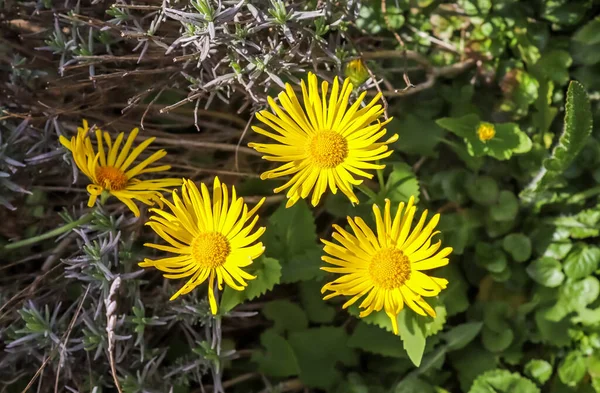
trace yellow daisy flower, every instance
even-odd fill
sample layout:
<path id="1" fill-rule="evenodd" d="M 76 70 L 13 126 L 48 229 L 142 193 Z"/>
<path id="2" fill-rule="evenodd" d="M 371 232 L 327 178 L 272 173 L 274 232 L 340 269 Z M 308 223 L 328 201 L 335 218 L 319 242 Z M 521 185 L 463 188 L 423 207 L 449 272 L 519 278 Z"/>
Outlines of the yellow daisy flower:
<path id="1" fill-rule="evenodd" d="M 77 135 L 69 140 L 63 136 L 59 136 L 61 144 L 71 151 L 77 167 L 93 182 L 87 186 L 87 190 L 90 195 L 88 202 L 88 207 L 92 207 L 95 203 L 98 196 L 106 191 L 117 198 L 131 209 L 136 217 L 140 215 L 140 211 L 133 201 L 135 199 L 148 205 L 152 205 L 159 200 L 161 191 L 171 191 L 171 187 L 181 185 L 181 179 L 173 178 L 165 178 L 153 180 L 140 180 L 135 177 L 142 174 L 166 171 L 170 169 L 170 165 L 163 165 L 152 167 L 147 167 L 162 158 L 167 154 L 165 150 L 160 150 L 154 153 L 137 165 L 131 167 L 138 156 L 153 142 L 155 138 L 149 138 L 131 151 L 133 143 L 138 133 L 138 128 L 133 129 L 122 148 L 121 144 L 124 138 L 124 133 L 120 133 L 114 142 L 109 134 L 97 128 L 95 132 L 98 152 L 96 154 L 89 133 L 88 121 L 83 120 L 83 127 L 78 127 Z"/>
<path id="2" fill-rule="evenodd" d="M 176 256 L 155 260 L 146 259 L 138 265 L 142 267 L 154 267 L 166 273 L 164 278 L 173 279 L 191 277 L 169 300 L 173 300 L 179 296 L 188 293 L 208 279 L 208 296 L 212 313 L 217 314 L 217 305 L 214 293 L 214 284 L 216 276 L 219 289 L 223 290 L 223 283 L 236 290 L 241 291 L 248 285 L 246 281 L 256 278 L 241 269 L 249 265 L 265 251 L 262 242 L 254 243 L 265 231 L 265 227 L 258 228 L 254 233 L 250 234 L 259 217 L 255 214 L 264 201 L 264 197 L 250 212 L 242 197 L 237 198 L 234 186 L 229 197 L 227 185 L 223 184 L 215 176 L 212 202 L 206 185 L 202 183 L 200 192 L 192 180 L 184 180 L 181 190 L 181 199 L 176 190 L 172 192 L 173 203 L 161 197 L 162 202 L 170 209 L 171 213 L 160 209 L 150 209 L 154 214 L 147 223 L 168 245 L 146 243 L 145 246 L 175 254 Z"/>
<path id="3" fill-rule="evenodd" d="M 353 87 L 349 78 L 345 79 L 341 88 L 336 77 L 328 99 L 329 83 L 323 80 L 320 93 L 316 75 L 308 73 L 308 86 L 302 80 L 303 107 L 299 102 L 292 87 L 286 83 L 286 89 L 278 95 L 280 106 L 269 96 L 268 102 L 274 114 L 266 110 L 256 113 L 256 118 L 271 128 L 275 133 L 253 126 L 253 130 L 278 142 L 274 144 L 250 143 L 249 146 L 262 153 L 265 160 L 285 163 L 277 168 L 263 173 L 260 177 L 264 180 L 289 175 L 294 175 L 287 183 L 275 189 L 275 193 L 290 188 L 287 192 L 288 201 L 286 207 L 290 207 L 301 198 L 306 198 L 312 190 L 311 204 L 315 207 L 328 187 L 335 195 L 338 188 L 355 204 L 359 202 L 352 190 L 353 186 L 361 184 L 363 180 L 356 179 L 355 175 L 371 179 L 373 175 L 363 170 L 382 169 L 386 166 L 373 163 L 392 154 L 387 145 L 399 139 L 396 134 L 383 142 L 379 141 L 386 133 L 384 127 L 391 119 L 382 122 L 378 120 L 384 112 L 382 105 L 376 104 L 381 97 L 380 93 L 364 107 L 359 108 L 367 92 L 362 93 L 353 105 L 348 104 Z"/>
<path id="4" fill-rule="evenodd" d="M 372 205 L 376 220 L 377 236 L 360 217 L 347 218 L 354 236 L 335 224 L 333 237 L 340 245 L 324 240 L 324 251 L 332 256 L 322 256 L 322 260 L 336 267 L 321 267 L 325 271 L 344 275 L 323 286 L 322 293 L 333 291 L 324 297 L 324 300 L 340 295 L 353 297 L 343 305 L 344 310 L 365 295 L 367 295 L 359 306 L 362 310 L 359 317 L 366 317 L 374 311 L 384 310 L 391 320 L 394 333 L 398 334 L 397 316 L 405 305 L 421 315 L 435 316 L 435 310 L 422 298 L 436 296 L 447 286 L 448 280 L 425 275 L 422 271 L 436 268 L 448 264 L 448 256 L 453 248 L 447 247 L 438 252 L 441 246 L 441 240 L 432 245 L 432 238 L 440 231 L 433 231 L 439 221 L 438 213 L 425 225 L 428 210 L 424 211 L 415 227 L 411 229 L 416 209 L 413 196 L 405 207 L 401 202 L 392 222 L 390 211 L 390 201 L 386 200 L 383 218 L 378 205 Z"/>

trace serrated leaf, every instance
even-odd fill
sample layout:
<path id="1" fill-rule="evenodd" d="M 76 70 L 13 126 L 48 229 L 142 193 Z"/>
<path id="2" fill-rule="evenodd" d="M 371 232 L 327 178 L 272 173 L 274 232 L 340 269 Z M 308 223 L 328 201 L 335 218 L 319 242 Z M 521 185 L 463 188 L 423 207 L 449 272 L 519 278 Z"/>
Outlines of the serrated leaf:
<path id="1" fill-rule="evenodd" d="M 381 191 L 385 196 L 391 200 L 391 202 L 396 204 L 400 202 L 408 202 L 411 196 L 415 196 L 415 204 L 418 203 L 420 192 L 419 183 L 411 167 L 405 163 L 397 163 L 393 165 L 392 170 L 387 180 L 385 189 Z"/>
<path id="2" fill-rule="evenodd" d="M 458 350 L 463 348 L 473 341 L 480 332 L 482 328 L 483 324 L 482 322 L 471 322 L 469 323 L 465 323 L 454 327 L 443 335 L 444 339 L 446 340 L 446 344 L 448 351 Z"/>
<path id="3" fill-rule="evenodd" d="M 269 302 L 263 307 L 262 312 L 266 318 L 274 322 L 273 328 L 275 332 L 280 333 L 305 330 L 308 326 L 308 321 L 306 315 L 300 306 L 287 300 L 275 300 L 270 302 Z"/>
<path id="4" fill-rule="evenodd" d="M 552 374 L 553 370 L 551 364 L 544 360 L 540 359 L 531 359 L 525 366 L 524 370 L 525 374 L 542 385 L 549 380 Z"/>
<path id="5" fill-rule="evenodd" d="M 568 332 L 570 325 L 569 321 L 566 319 L 556 322 L 548 319 L 547 314 L 549 309 L 545 308 L 537 311 L 535 315 L 535 322 L 540 334 L 540 338 L 544 343 L 559 347 L 565 347 L 570 345 L 570 340 Z"/>
<path id="6" fill-rule="evenodd" d="M 348 345 L 352 348 L 360 349 L 364 351 L 380 355 L 398 358 L 406 358 L 407 354 L 403 347 L 402 342 L 397 336 L 375 325 L 371 325 L 364 322 L 359 322 L 348 342 Z"/>
<path id="7" fill-rule="evenodd" d="M 448 355 L 451 360 L 451 364 L 458 376 L 462 392 L 468 392 L 476 378 L 484 373 L 497 367 L 498 358 L 483 348 L 475 341 L 463 349 L 452 352 Z"/>
<path id="8" fill-rule="evenodd" d="M 584 356 L 580 351 L 576 350 L 577 351 L 571 351 L 561 363 L 558 368 L 558 374 L 561 381 L 566 385 L 571 386 L 575 386 L 583 379 L 586 374 L 586 362 Z"/>
<path id="9" fill-rule="evenodd" d="M 517 393 L 540 393 L 540 389 L 531 381 L 516 373 L 512 373 L 507 370 L 496 369 L 488 371 L 476 378 L 469 392 L 470 393 Z"/>
<path id="10" fill-rule="evenodd" d="M 593 246 L 589 246 L 584 243 L 578 243 L 565 258 L 564 265 L 564 271 L 567 276 L 572 279 L 577 279 L 584 278 L 592 274 L 598 267 L 600 263 L 600 248 Z"/>
<path id="11" fill-rule="evenodd" d="M 297 359 L 292 348 L 286 339 L 279 335 L 274 330 L 270 329 L 261 334 L 260 340 L 261 344 L 265 349 L 265 351 L 257 351 L 252 354 L 252 362 L 258 363 L 258 367 L 261 372 L 272 377 L 278 377 L 282 378 L 299 374 L 299 368 Z"/>
<path id="12" fill-rule="evenodd" d="M 542 257 L 532 262 L 526 269 L 528 275 L 535 281 L 541 285 L 552 288 L 557 287 L 564 281 L 565 277 L 564 273 L 562 271 L 562 264 L 557 260 L 550 257 Z"/>
<path id="13" fill-rule="evenodd" d="M 533 200 L 537 194 L 546 188 L 565 171 L 585 145 L 592 129 L 592 115 L 590 102 L 585 89 L 579 82 L 573 81 L 569 85 L 565 109 L 564 127 L 558 143 L 554 148 L 550 157 L 544 161 L 542 169 L 522 193 L 520 196 L 526 200 Z"/>
<path id="14" fill-rule="evenodd" d="M 275 285 L 279 283 L 281 276 L 281 267 L 278 260 L 262 256 L 254 261 L 251 268 L 247 271 L 257 277 L 253 280 L 248 281 L 248 286 L 242 291 L 237 291 L 228 286 L 224 289 L 219 310 L 222 314 L 231 310 L 236 306 L 246 300 L 251 300 L 266 293 L 268 291 L 272 290 Z"/>
<path id="15" fill-rule="evenodd" d="M 434 336 L 439 332 L 443 330 L 446 320 L 447 314 L 445 306 L 442 304 L 436 304 L 433 307 L 436 314 L 435 318 L 428 318 L 425 323 L 425 329 L 426 337 Z"/>

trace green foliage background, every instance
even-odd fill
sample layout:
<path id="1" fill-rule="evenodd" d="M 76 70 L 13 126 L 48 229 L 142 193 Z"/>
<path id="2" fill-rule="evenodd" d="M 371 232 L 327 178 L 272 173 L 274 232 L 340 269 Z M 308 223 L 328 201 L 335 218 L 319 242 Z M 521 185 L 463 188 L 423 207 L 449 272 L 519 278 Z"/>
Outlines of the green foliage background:
<path id="1" fill-rule="evenodd" d="M 102 269 L 127 275 L 129 282 L 121 292 L 118 372 L 124 392 L 160 391 L 193 392 L 202 383 L 212 385 L 210 370 L 221 369 L 227 392 L 321 391 L 339 393 L 432 393 L 453 392 L 476 393 L 600 393 L 600 135 L 597 125 L 600 115 L 600 1 L 590 0 L 461 0 L 454 2 L 430 0 L 387 0 L 385 15 L 380 0 L 358 3 L 356 20 L 326 28 L 313 21 L 310 27 L 324 36 L 342 31 L 329 73 L 343 75 L 345 62 L 360 51 L 385 94 L 388 114 L 394 118 L 387 128 L 400 136 L 386 170 L 367 185 L 374 191 L 353 208 L 343 195 L 330 195 L 314 210 L 302 201 L 287 210 L 278 200 L 263 208 L 265 255 L 255 262 L 252 273 L 258 276 L 243 293 L 227 289 L 221 294 L 219 322 L 224 337 L 218 352 L 203 331 L 213 327 L 201 287 L 175 306 L 166 302 L 176 284 L 136 273 L 145 234 L 114 212 L 98 212 L 93 225 L 121 233 L 119 257 L 111 260 L 90 242 L 86 251 L 91 268 L 81 268 L 72 260 L 64 264 L 82 270 L 78 276 L 60 264 L 55 277 L 65 288 L 21 294 L 30 284 L 3 287 L 0 339 L 4 346 L 0 371 L 6 391 L 22 391 L 47 356 L 53 360 L 41 380 L 50 392 L 61 361 L 56 351 L 88 281 L 99 297 L 94 305 L 100 309 L 109 287 Z M 342 300 L 321 301 L 320 288 L 330 277 L 320 270 L 322 250 L 318 238 L 330 236 L 331 223 L 342 223 L 347 215 L 360 216 L 372 224 L 371 203 L 406 201 L 413 194 L 420 208 L 443 214 L 439 227 L 444 244 L 454 248 L 449 265 L 436 271 L 436 276 L 448 278 L 450 284 L 432 304 L 438 316 L 431 320 L 403 311 L 398 318 L 402 338 L 393 335 L 388 317 L 382 313 L 359 320 L 357 307 L 341 310 Z M 95 322 L 99 315 L 87 304 L 73 331 L 71 369 L 78 359 L 93 358 L 94 370 L 68 371 L 62 377 L 65 385 L 114 390 L 107 363 L 104 324 Z M 57 195 L 34 187 L 31 197 L 17 206 L 26 217 L 53 214 L 47 200 Z M 280 183 L 249 178 L 232 180 L 243 195 L 268 195 Z M 21 274 L 12 265 L 41 249 L 15 251 L 0 250 L 7 278 Z M 233 170 L 232 159 L 217 155 L 200 158 L 196 152 L 188 161 L 198 169 L 222 159 L 224 169 Z M 44 231 L 29 220 L 29 226 L 0 234 L 0 244 L 6 244 L 15 233 L 24 238 Z M 282 37 L 299 24 L 273 6 Z M 497 135 L 485 144 L 476 137 L 480 122 L 493 123 Z M 181 86 L 152 101 L 168 107 L 182 98 Z M 268 164 L 248 158 L 244 171 L 259 173 Z M 24 87 L 33 74 L 17 74 L 13 65 L 11 82 Z M 16 126 L 3 119 L 3 136 Z M 315 10 L 316 2 L 307 2 L 305 11 Z M 405 70 L 414 87 L 406 89 Z M 0 202 L 14 201 L 2 191 Z M 5 103 L 7 115 L 18 110 Z M 175 119 L 163 118 L 164 125 L 175 124 Z M 5 144 L 0 152 L 9 154 L 11 145 Z M 275 81 L 266 93 L 278 92 Z M 236 72 L 241 69 L 233 59 L 230 65 Z M 14 47 L 3 45 L 6 57 Z M 15 185 L 4 189 L 25 192 Z M 192 86 L 201 83 L 186 76 Z M 41 252 L 56 246 L 48 242 Z M 168 138 L 179 138 L 176 129 Z M 46 206 L 45 214 L 34 206 Z M 403 46 L 392 33 L 401 35 Z"/>

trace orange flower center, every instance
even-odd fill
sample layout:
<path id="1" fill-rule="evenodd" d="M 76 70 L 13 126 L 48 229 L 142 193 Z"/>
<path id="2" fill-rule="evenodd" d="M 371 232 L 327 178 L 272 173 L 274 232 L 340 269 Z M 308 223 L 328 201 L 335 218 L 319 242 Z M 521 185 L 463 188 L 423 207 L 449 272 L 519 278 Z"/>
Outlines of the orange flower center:
<path id="1" fill-rule="evenodd" d="M 118 191 L 124 189 L 127 185 L 129 180 L 123 171 L 117 168 L 110 166 L 102 166 L 97 168 L 96 173 L 96 177 L 99 185 L 106 189 L 110 191 Z"/>
<path id="2" fill-rule="evenodd" d="M 386 289 L 392 289 L 400 287 L 411 277 L 411 265 L 407 256 L 401 251 L 395 248 L 387 248 L 378 251 L 372 258 L 368 269 L 371 279 L 376 286 Z"/>
<path id="3" fill-rule="evenodd" d="M 477 131 L 479 139 L 483 142 L 485 142 L 494 138 L 495 134 L 496 134 L 495 129 L 493 124 L 482 122 L 479 126 Z"/>
<path id="4" fill-rule="evenodd" d="M 191 253 L 193 258 L 197 264 L 204 268 L 213 269 L 223 265 L 231 251 L 231 248 L 228 240 L 223 234 L 216 232 L 208 232 L 206 233 L 202 233 L 195 238 L 191 244 Z"/>
<path id="5" fill-rule="evenodd" d="M 323 131 L 320 131 L 309 140 L 307 147 L 307 152 L 314 164 L 322 168 L 333 168 L 343 163 L 348 154 L 348 144 L 345 138 L 338 133 L 330 130 Z"/>

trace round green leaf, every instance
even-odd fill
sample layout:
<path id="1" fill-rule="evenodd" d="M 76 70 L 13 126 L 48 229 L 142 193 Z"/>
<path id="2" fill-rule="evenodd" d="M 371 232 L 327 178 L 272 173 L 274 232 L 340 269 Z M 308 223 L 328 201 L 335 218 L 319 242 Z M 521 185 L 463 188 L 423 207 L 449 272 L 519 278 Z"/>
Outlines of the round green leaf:
<path id="1" fill-rule="evenodd" d="M 542 285 L 548 287 L 557 287 L 565 280 L 565 276 L 561 269 L 562 267 L 559 261 L 550 257 L 543 257 L 534 261 L 528 266 L 526 270 L 528 274 L 533 280 Z"/>
<path id="2" fill-rule="evenodd" d="M 583 379 L 586 374 L 586 363 L 585 359 L 583 355 L 580 351 L 571 351 L 561 363 L 558 369 L 558 374 L 561 381 L 565 384 L 569 386 L 575 386 Z"/>
<path id="3" fill-rule="evenodd" d="M 514 193 L 504 190 L 499 193 L 498 199 L 498 203 L 490 207 L 490 214 L 493 220 L 498 221 L 510 221 L 514 220 L 517 215 L 519 207 L 518 200 Z"/>
<path id="4" fill-rule="evenodd" d="M 498 199 L 499 190 L 498 185 L 495 179 L 489 176 L 478 176 L 475 180 L 466 184 L 466 189 L 469 196 L 473 201 L 479 204 L 484 205 L 491 205 L 495 203 Z"/>
<path id="5" fill-rule="evenodd" d="M 578 243 L 567 256 L 564 262 L 564 269 L 565 273 L 569 278 L 578 279 L 586 277 L 592 274 L 597 269 L 600 262 L 600 248 L 593 246 L 589 246 L 583 243 Z"/>
<path id="6" fill-rule="evenodd" d="M 503 241 L 503 247 L 505 251 L 509 253 L 516 262 L 524 262 L 529 259 L 531 255 L 532 247 L 531 242 L 529 238 L 523 234 L 519 233 L 514 233 L 505 237 Z"/>
<path id="7" fill-rule="evenodd" d="M 525 374 L 536 381 L 540 384 L 544 384 L 545 382 L 549 380 L 552 374 L 552 367 L 550 363 L 544 360 L 538 359 L 531 359 L 525 366 Z"/>

